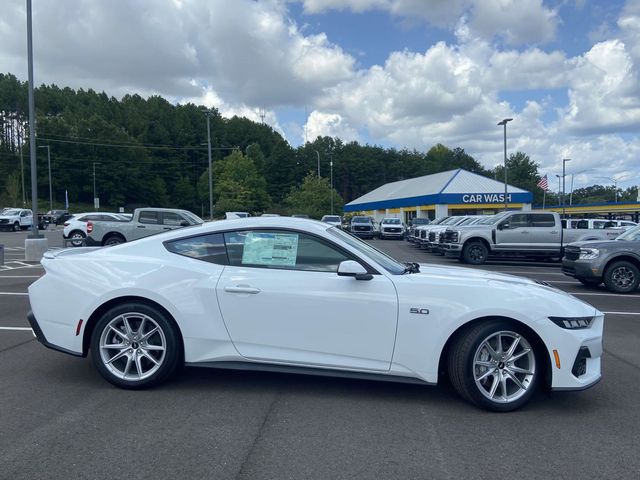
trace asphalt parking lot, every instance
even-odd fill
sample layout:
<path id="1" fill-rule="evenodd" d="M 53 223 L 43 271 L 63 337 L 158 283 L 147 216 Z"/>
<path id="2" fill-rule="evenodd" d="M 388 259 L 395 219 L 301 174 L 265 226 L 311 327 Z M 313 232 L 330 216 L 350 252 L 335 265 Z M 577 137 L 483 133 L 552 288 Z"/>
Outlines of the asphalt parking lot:
<path id="1" fill-rule="evenodd" d="M 28 308 L 27 286 L 43 273 L 40 266 L 24 262 L 24 233 L 0 233 L 0 243 L 5 245 L 5 266 L 0 268 L 0 400 L 0 479 L 75 478 L 304 479 L 370 479 L 621 478 L 638 479 L 640 462 L 640 293 L 622 296 L 584 286 L 562 274 L 557 263 L 493 262 L 480 268 L 540 279 L 568 292 L 606 312 L 602 383 L 588 391 L 572 393 L 538 393 L 523 410 L 505 414 L 487 413 L 463 402 L 447 386 L 433 387 L 293 375 L 186 368 L 177 379 L 157 389 L 137 392 L 120 390 L 103 381 L 88 360 L 71 357 L 44 348 L 33 337 L 26 320 Z M 460 265 L 457 261 L 425 253 L 401 241 L 372 241 L 399 260 Z M 51 246 L 61 246 L 61 231 L 47 232 Z"/>

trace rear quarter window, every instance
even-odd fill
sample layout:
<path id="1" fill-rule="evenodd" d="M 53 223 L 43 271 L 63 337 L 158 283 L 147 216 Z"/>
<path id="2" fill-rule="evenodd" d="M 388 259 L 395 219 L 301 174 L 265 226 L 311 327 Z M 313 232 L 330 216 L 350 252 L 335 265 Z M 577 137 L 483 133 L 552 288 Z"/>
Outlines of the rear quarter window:
<path id="1" fill-rule="evenodd" d="M 228 265 L 229 262 L 225 245 L 223 234 L 219 233 L 213 233 L 204 235 L 165 242 L 165 246 L 170 252 L 210 263 L 221 265 Z"/>

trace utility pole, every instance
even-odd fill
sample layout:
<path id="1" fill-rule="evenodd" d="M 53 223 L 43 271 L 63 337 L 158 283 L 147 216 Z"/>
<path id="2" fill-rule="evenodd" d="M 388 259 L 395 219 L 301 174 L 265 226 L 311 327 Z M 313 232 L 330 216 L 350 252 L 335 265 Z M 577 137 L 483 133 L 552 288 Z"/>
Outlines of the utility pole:
<path id="1" fill-rule="evenodd" d="M 318 178 L 320 178 L 320 155 L 317 149 L 313 151 L 317 154 L 317 168 Z"/>
<path id="2" fill-rule="evenodd" d="M 496 125 L 502 125 L 504 128 L 504 206 L 505 212 L 508 208 L 508 204 L 507 175 L 507 123 L 513 120 L 512 118 L 505 118 L 500 122 Z"/>
<path id="3" fill-rule="evenodd" d="M 28 97 L 29 119 L 29 147 L 31 170 L 32 208 L 33 217 L 31 238 L 37 239 L 42 238 L 38 231 L 38 216 L 37 167 L 36 150 L 35 127 L 34 79 L 33 70 L 33 53 L 32 30 L 32 4 L 31 0 L 26 0 L 27 20 L 27 38 L 28 60 Z"/>
<path id="4" fill-rule="evenodd" d="M 47 145 L 45 146 L 39 146 L 36 148 L 46 148 L 47 150 L 48 167 L 49 187 L 50 211 L 54 210 L 53 209 L 52 196 L 52 183 L 51 170 L 50 151 L 50 147 L 51 146 Z M 94 174 L 94 180 L 95 178 L 95 172 Z"/>
<path id="5" fill-rule="evenodd" d="M 209 198 L 209 219 L 212 220 L 213 218 L 213 199 L 212 176 L 212 159 L 211 146 L 210 123 L 210 117 L 212 111 L 208 110 L 205 112 L 207 124 L 207 135 L 208 157 L 208 176 Z"/>
<path id="6" fill-rule="evenodd" d="M 332 155 L 331 153 L 330 162 L 330 184 L 331 188 L 330 192 L 331 206 L 331 214 L 333 215 L 334 211 L 334 207 L 333 186 L 333 166 Z"/>
<path id="7" fill-rule="evenodd" d="M 22 122 L 19 119 L 19 117 L 15 117 L 18 125 L 18 146 L 20 159 L 21 173 L 22 200 L 22 208 L 26 207 L 26 191 L 25 187 L 24 166 L 24 162 L 23 149 L 22 144 L 24 140 L 22 127 L 23 128 Z"/>
<path id="8" fill-rule="evenodd" d="M 97 210 L 99 207 L 99 201 L 97 196 L 96 185 L 96 165 L 100 165 L 102 163 L 98 162 L 93 162 L 93 188 L 94 206 L 94 210 Z"/>
<path id="9" fill-rule="evenodd" d="M 563 159 L 563 163 L 562 182 L 562 218 L 565 218 L 565 185 L 566 169 L 565 167 L 567 162 L 571 161 L 571 159 Z"/>

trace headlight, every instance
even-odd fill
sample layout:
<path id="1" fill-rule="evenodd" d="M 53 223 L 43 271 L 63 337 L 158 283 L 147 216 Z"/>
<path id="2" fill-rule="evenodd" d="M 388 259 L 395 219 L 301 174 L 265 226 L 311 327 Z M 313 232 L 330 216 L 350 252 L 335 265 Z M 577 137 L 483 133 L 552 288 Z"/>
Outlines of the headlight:
<path id="1" fill-rule="evenodd" d="M 580 251 L 579 258 L 581 259 L 588 260 L 597 258 L 599 255 L 599 250 L 597 249 L 585 248 L 581 248 Z"/>
<path id="2" fill-rule="evenodd" d="M 547 317 L 558 326 L 565 329 L 582 329 L 589 328 L 595 317 Z"/>

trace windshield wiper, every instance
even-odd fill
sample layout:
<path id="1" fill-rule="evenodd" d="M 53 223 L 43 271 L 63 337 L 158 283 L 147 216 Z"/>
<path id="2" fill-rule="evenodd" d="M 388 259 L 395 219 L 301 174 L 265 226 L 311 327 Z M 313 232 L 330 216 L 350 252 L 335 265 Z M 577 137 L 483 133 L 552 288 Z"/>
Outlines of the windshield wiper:
<path id="1" fill-rule="evenodd" d="M 420 268 L 418 263 L 412 262 L 405 262 L 404 264 L 405 266 L 405 270 L 404 268 L 403 274 L 410 273 L 410 274 L 414 273 L 418 273 L 420 272 Z"/>

